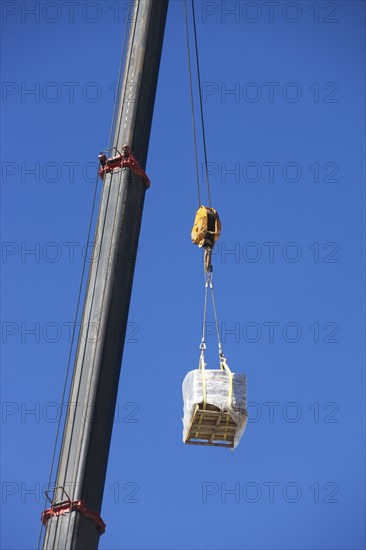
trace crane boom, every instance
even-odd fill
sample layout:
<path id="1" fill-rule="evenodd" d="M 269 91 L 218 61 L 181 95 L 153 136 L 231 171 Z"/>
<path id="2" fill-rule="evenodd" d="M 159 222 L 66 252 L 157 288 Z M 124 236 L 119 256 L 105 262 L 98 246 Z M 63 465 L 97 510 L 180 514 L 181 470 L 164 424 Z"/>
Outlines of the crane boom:
<path id="1" fill-rule="evenodd" d="M 93 550 L 98 548 L 99 537 L 104 528 L 100 516 L 121 364 L 134 272 L 134 260 L 136 256 L 146 187 L 146 182 L 141 174 L 128 167 L 119 166 L 117 170 L 105 171 L 95 238 L 95 261 L 91 263 L 81 326 L 87 327 L 79 337 L 67 414 L 58 466 L 56 485 L 51 507 L 43 517 L 46 528 L 43 548 L 63 550 Z M 168 0 L 135 0 L 130 30 L 122 88 L 120 94 L 113 146 L 118 152 L 127 146 L 141 167 L 145 169 L 168 3 Z"/>

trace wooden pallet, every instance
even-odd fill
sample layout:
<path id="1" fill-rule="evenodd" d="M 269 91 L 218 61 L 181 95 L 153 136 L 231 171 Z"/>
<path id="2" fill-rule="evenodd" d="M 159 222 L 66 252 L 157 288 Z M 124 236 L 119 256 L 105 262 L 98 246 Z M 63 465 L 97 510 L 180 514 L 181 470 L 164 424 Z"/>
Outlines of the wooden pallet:
<path id="1" fill-rule="evenodd" d="M 223 411 L 214 405 L 206 404 L 206 409 L 203 408 L 203 403 L 196 405 L 186 439 L 183 443 L 198 445 L 226 447 L 231 448 L 234 446 L 234 439 L 237 428 L 237 424 L 227 411 Z"/>

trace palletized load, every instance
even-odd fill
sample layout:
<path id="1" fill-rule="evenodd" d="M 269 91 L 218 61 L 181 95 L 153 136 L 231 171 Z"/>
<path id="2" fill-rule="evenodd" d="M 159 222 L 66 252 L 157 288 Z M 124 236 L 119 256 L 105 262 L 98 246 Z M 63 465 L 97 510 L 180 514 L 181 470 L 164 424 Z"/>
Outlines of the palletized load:
<path id="1" fill-rule="evenodd" d="M 184 406 L 183 429 L 183 439 L 184 443 L 235 448 L 238 444 L 244 432 L 247 421 L 246 392 L 246 375 L 233 373 L 227 368 L 218 370 L 209 370 L 201 368 L 188 372 L 182 385 Z"/>

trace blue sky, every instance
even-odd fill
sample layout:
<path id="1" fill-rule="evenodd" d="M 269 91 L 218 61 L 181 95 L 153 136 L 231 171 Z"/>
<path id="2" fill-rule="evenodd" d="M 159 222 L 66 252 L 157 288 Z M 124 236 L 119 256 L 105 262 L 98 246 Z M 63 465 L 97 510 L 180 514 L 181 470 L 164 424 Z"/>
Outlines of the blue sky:
<path id="1" fill-rule="evenodd" d="M 197 203 L 182 1 L 172 0 L 169 7 L 147 167 L 151 185 L 146 198 L 102 513 L 108 531 L 100 539 L 100 549 L 275 550 L 364 549 L 364 163 L 364 84 L 365 5 L 362 1 L 314 2 L 198 2 L 196 6 L 212 199 L 222 219 L 223 231 L 214 256 L 214 274 L 221 333 L 230 368 L 248 376 L 249 424 L 236 451 L 183 445 L 181 384 L 186 372 L 197 367 L 202 318 L 203 284 L 200 253 L 189 240 Z M 107 145 L 127 4 L 106 1 L 68 4 L 61 2 L 2 2 L 2 12 L 2 385 L 2 548 L 18 550 L 36 546 L 61 397 L 92 198 L 97 153 Z M 209 324 L 208 367 L 217 368 L 216 341 Z"/>

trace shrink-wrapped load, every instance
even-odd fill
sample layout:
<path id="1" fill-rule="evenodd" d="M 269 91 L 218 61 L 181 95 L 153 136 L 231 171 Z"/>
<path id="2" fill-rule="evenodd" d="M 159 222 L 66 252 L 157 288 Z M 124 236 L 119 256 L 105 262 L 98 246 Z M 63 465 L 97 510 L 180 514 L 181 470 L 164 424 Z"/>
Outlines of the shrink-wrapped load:
<path id="1" fill-rule="evenodd" d="M 183 428 L 183 439 L 185 443 L 222 446 L 236 448 L 244 432 L 247 421 L 246 394 L 246 376 L 242 374 L 236 374 L 224 369 L 216 370 L 197 369 L 189 372 L 184 379 L 182 388 L 184 405 Z"/>

